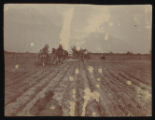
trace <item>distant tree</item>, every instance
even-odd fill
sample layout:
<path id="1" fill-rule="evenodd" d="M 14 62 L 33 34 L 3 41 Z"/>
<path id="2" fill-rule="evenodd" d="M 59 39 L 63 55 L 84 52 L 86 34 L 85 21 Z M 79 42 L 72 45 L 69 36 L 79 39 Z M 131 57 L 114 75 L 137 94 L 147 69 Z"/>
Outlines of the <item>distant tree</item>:
<path id="1" fill-rule="evenodd" d="M 109 52 L 108 54 L 113 55 L 114 53 L 113 52 Z"/>
<path id="2" fill-rule="evenodd" d="M 142 55 L 139 53 L 135 54 L 138 55 Z"/>
<path id="3" fill-rule="evenodd" d="M 133 53 L 129 51 L 125 54 L 128 55 L 132 55 Z"/>

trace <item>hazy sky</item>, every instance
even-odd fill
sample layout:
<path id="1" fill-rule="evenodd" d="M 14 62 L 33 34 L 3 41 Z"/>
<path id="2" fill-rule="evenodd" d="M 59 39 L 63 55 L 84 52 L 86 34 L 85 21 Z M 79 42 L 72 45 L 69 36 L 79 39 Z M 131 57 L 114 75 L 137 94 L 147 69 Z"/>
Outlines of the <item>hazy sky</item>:
<path id="1" fill-rule="evenodd" d="M 49 44 L 50 50 L 57 47 L 60 42 L 66 50 L 70 50 L 71 46 L 76 46 L 82 48 L 86 48 L 90 51 L 95 52 L 125 52 L 130 51 L 136 53 L 146 53 L 150 52 L 151 48 L 151 39 L 152 29 L 152 5 L 89 5 L 83 4 L 85 5 L 50 4 L 6 4 L 4 7 L 4 46 L 5 50 L 11 51 L 22 52 L 38 52 L 45 44 Z"/>

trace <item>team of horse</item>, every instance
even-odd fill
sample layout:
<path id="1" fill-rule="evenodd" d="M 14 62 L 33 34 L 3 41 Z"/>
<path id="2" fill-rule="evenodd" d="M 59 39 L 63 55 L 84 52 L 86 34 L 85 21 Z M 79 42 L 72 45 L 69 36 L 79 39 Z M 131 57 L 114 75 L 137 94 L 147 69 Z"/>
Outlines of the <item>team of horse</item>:
<path id="1" fill-rule="evenodd" d="M 44 67 L 48 65 L 49 64 L 54 64 L 59 65 L 57 64 L 62 64 L 64 60 L 68 57 L 68 52 L 61 47 L 60 47 L 56 49 L 54 48 L 51 54 L 45 53 L 40 53 L 39 56 L 39 61 L 40 59 L 39 63 Z"/>
<path id="2" fill-rule="evenodd" d="M 63 49 L 63 48 L 60 44 L 59 47 L 57 49 L 53 48 L 52 51 L 52 52 L 50 55 L 48 52 L 48 47 L 47 45 L 42 49 L 41 50 L 39 54 L 39 63 L 44 67 L 50 64 L 52 64 L 56 65 L 61 64 L 65 61 L 66 58 L 67 60 L 69 53 L 68 55 L 68 51 Z M 78 59 L 83 62 L 84 62 L 85 59 L 90 59 L 90 57 L 87 50 L 85 49 L 83 49 L 77 50 L 73 48 L 72 50 L 73 54 L 72 52 L 72 57 Z"/>

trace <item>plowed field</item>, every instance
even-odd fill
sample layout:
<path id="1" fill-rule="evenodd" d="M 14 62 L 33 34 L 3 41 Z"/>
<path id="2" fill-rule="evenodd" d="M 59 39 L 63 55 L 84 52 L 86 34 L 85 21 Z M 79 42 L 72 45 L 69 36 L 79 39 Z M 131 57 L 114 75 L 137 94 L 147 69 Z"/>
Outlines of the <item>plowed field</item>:
<path id="1" fill-rule="evenodd" d="M 11 57 L 5 57 L 5 115 L 8 116 L 95 116 L 152 116 L 152 104 L 151 61 L 149 60 L 114 60 L 116 61 L 109 60 L 105 60 L 93 59 L 82 62 L 78 60 L 68 59 L 63 64 L 59 65 L 54 65 L 43 68 L 33 65 L 34 63 L 29 60 L 31 58 L 22 58 L 15 59 Z"/>

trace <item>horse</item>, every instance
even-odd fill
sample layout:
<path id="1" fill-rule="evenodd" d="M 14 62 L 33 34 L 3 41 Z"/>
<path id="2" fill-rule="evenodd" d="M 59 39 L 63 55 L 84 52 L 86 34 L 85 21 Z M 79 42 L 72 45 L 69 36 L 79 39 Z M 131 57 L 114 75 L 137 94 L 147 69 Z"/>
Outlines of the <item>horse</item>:
<path id="1" fill-rule="evenodd" d="M 56 58 L 57 62 L 55 63 L 59 64 L 62 63 L 63 59 L 63 50 L 60 46 L 56 51 Z"/>
<path id="2" fill-rule="evenodd" d="M 68 52 L 67 51 L 63 49 L 61 45 L 59 45 L 59 47 L 57 49 L 53 48 L 52 51 L 52 63 L 55 64 L 59 64 L 63 63 L 63 62 L 68 56 Z"/>
<path id="3" fill-rule="evenodd" d="M 65 50 L 63 50 L 63 57 L 62 55 L 63 62 L 68 56 L 68 52 Z"/>
<path id="4" fill-rule="evenodd" d="M 39 56 L 40 62 L 42 66 L 43 67 L 44 67 L 48 64 L 49 60 L 49 55 L 47 54 L 40 53 Z"/>

